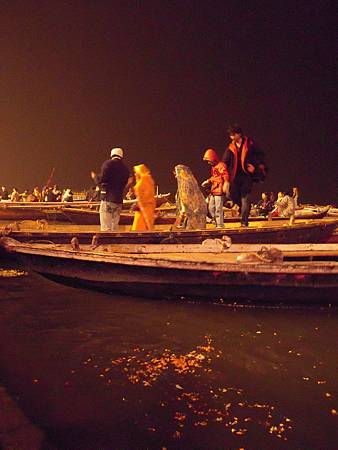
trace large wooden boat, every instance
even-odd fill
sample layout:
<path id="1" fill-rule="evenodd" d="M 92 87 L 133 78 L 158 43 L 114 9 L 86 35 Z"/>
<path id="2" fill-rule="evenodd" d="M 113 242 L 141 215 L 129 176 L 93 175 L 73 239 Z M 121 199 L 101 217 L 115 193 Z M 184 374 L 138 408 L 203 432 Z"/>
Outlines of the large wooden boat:
<path id="1" fill-rule="evenodd" d="M 100 220 L 99 211 L 91 209 L 73 208 L 62 208 L 62 211 L 67 220 L 74 224 L 83 225 L 100 225 Z M 172 214 L 167 214 L 160 209 L 155 212 L 155 224 L 164 224 L 171 225 L 175 223 L 176 216 Z M 119 223 L 122 225 L 132 225 L 134 218 L 134 213 L 128 211 L 122 210 Z"/>
<path id="2" fill-rule="evenodd" d="M 231 302 L 248 301 L 288 302 L 295 301 L 336 303 L 338 282 L 338 245 L 332 245 L 328 248 L 317 248 L 298 244 L 291 246 L 269 246 L 260 249 L 256 246 L 241 245 L 228 247 L 220 241 L 210 240 L 201 245 L 196 244 L 162 245 L 143 245 L 138 248 L 127 246 L 101 245 L 79 245 L 75 239 L 70 245 L 47 244 L 24 244 L 9 238 L 1 238 L 1 245 L 8 252 L 16 255 L 33 270 L 53 280 L 67 284 L 109 292 L 116 292 L 149 297 L 162 298 L 222 300 Z M 336 260 L 313 261 L 313 253 L 333 256 Z"/>
<path id="3" fill-rule="evenodd" d="M 0 202 L 0 221 L 7 220 L 33 220 L 44 219 L 53 221 L 54 220 L 59 220 L 68 221 L 67 217 L 63 213 L 63 209 L 78 208 L 99 208 L 99 202 L 90 202 L 80 201 L 78 202 L 23 202 Z"/>
<path id="4" fill-rule="evenodd" d="M 54 221 L 55 220 L 62 220 L 67 221 L 68 219 L 64 216 L 61 208 L 57 202 L 53 205 L 45 205 L 42 203 L 37 203 L 28 205 L 24 204 L 18 205 L 13 205 L 6 203 L 8 204 L 0 204 L 0 221 L 8 220 L 12 221 L 21 220 L 37 220 L 42 219 Z"/>
<path id="5" fill-rule="evenodd" d="M 41 227 L 38 222 L 34 227 L 25 228 L 16 223 L 7 224 L 0 229 L 0 234 L 12 237 L 22 242 L 28 242 L 46 239 L 56 243 L 67 243 L 76 236 L 81 244 L 89 244 L 94 238 L 101 243 L 126 243 L 130 244 L 141 243 L 160 243 L 164 242 L 199 243 L 208 238 L 221 238 L 228 235 L 234 243 L 254 243 L 258 244 L 273 243 L 302 243 L 311 242 L 315 243 L 326 242 L 336 230 L 338 220 L 332 220 L 315 220 L 296 223 L 292 225 L 280 222 L 251 224 L 247 227 L 241 227 L 237 224 L 232 224 L 222 229 L 209 228 L 201 230 L 194 230 L 168 229 L 143 232 L 135 231 L 100 232 L 98 226 L 81 226 L 65 225 Z"/>
<path id="6" fill-rule="evenodd" d="M 82 225 L 99 225 L 100 221 L 98 211 L 93 209 L 84 208 L 64 207 L 62 210 L 65 216 L 71 223 Z M 296 219 L 306 220 L 313 219 L 321 219 L 326 215 L 330 208 L 330 206 L 316 210 L 307 209 L 297 210 L 296 213 Z M 174 224 L 176 219 L 175 207 L 163 208 L 157 208 L 156 223 L 161 224 Z M 240 223 L 240 217 L 230 215 L 231 213 L 225 211 L 224 223 Z M 133 220 L 132 215 L 122 211 L 120 222 L 122 225 L 131 224 Z M 248 219 L 252 222 L 269 221 L 268 217 L 260 216 L 253 216 Z M 272 217 L 271 221 L 280 221 L 287 222 L 288 219 L 280 217 Z"/>
<path id="7" fill-rule="evenodd" d="M 331 207 L 329 204 L 328 206 L 316 207 L 303 207 L 295 210 L 295 219 L 307 220 L 314 219 L 321 219 L 326 217 Z M 283 217 L 274 216 L 269 219 L 268 216 L 251 215 L 249 219 L 252 222 L 256 221 L 269 220 L 278 221 L 287 220 Z M 225 213 L 225 221 L 233 221 L 240 220 L 240 218 L 228 217 Z M 254 212 L 254 208 L 252 211 Z"/>

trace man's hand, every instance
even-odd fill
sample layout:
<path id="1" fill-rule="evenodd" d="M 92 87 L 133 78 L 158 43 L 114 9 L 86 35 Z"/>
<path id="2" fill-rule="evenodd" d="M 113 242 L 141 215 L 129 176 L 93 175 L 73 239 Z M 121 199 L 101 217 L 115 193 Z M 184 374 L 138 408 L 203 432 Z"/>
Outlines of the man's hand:
<path id="1" fill-rule="evenodd" d="M 252 164 L 248 163 L 247 166 L 247 171 L 252 174 L 253 172 L 254 174 L 255 168 Z"/>
<path id="2" fill-rule="evenodd" d="M 206 187 L 210 182 L 209 178 L 208 180 L 203 181 L 201 184 L 202 187 Z"/>
<path id="3" fill-rule="evenodd" d="M 224 194 L 228 197 L 229 197 L 230 193 L 230 184 L 227 180 L 225 183 L 224 181 L 223 187 L 222 189 Z"/>

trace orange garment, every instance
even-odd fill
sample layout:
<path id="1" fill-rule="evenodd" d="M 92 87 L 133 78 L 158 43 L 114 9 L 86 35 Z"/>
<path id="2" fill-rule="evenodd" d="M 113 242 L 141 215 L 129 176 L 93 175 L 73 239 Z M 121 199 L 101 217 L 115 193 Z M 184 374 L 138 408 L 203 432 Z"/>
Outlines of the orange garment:
<path id="1" fill-rule="evenodd" d="M 223 195 L 223 187 L 225 183 L 229 181 L 229 176 L 227 168 L 224 162 L 220 161 L 218 155 L 213 149 L 210 148 L 206 150 L 202 160 L 213 163 L 211 170 L 211 177 L 208 179 L 211 184 L 211 194 L 216 196 Z"/>
<path id="2" fill-rule="evenodd" d="M 135 213 L 134 219 L 131 230 L 134 231 L 143 231 L 152 230 L 154 227 L 154 213 L 156 204 L 155 195 L 155 184 L 148 168 L 143 164 L 134 167 L 136 182 L 134 190 L 136 196 L 138 209 Z"/>
<path id="3" fill-rule="evenodd" d="M 241 165 L 244 172 L 247 173 L 246 163 L 246 159 L 248 152 L 249 148 L 251 147 L 253 143 L 252 140 L 245 136 L 243 138 L 243 144 L 241 156 Z M 237 171 L 238 159 L 238 149 L 235 143 L 231 142 L 229 146 L 229 150 L 233 153 L 234 159 L 233 169 L 229 179 L 233 180 L 234 179 Z"/>

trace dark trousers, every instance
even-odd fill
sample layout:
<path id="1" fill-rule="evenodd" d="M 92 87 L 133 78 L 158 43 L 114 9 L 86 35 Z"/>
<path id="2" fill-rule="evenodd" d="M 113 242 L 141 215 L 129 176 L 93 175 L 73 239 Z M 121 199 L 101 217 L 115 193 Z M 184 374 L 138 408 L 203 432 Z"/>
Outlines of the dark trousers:
<path id="1" fill-rule="evenodd" d="M 230 189 L 230 196 L 233 202 L 238 205 L 240 209 L 241 219 L 241 223 L 244 225 L 248 225 L 249 220 L 249 216 L 251 208 L 251 203 L 249 199 L 249 195 L 251 191 L 252 187 L 252 181 L 250 176 L 245 174 L 240 174 L 242 175 L 236 177 L 232 183 Z"/>

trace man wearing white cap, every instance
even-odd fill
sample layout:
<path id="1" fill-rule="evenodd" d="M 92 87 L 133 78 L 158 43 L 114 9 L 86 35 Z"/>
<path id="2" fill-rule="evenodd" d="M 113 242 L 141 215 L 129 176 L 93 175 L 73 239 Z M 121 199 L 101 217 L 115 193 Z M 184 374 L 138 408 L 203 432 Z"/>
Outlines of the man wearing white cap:
<path id="1" fill-rule="evenodd" d="M 129 178 L 129 170 L 123 161 L 124 152 L 122 148 L 113 148 L 110 153 L 111 159 L 105 161 L 102 166 L 100 175 L 97 176 L 97 181 L 100 185 L 101 189 L 100 220 L 101 231 L 114 231 L 118 229 L 118 225 L 123 202 L 123 194 Z"/>

